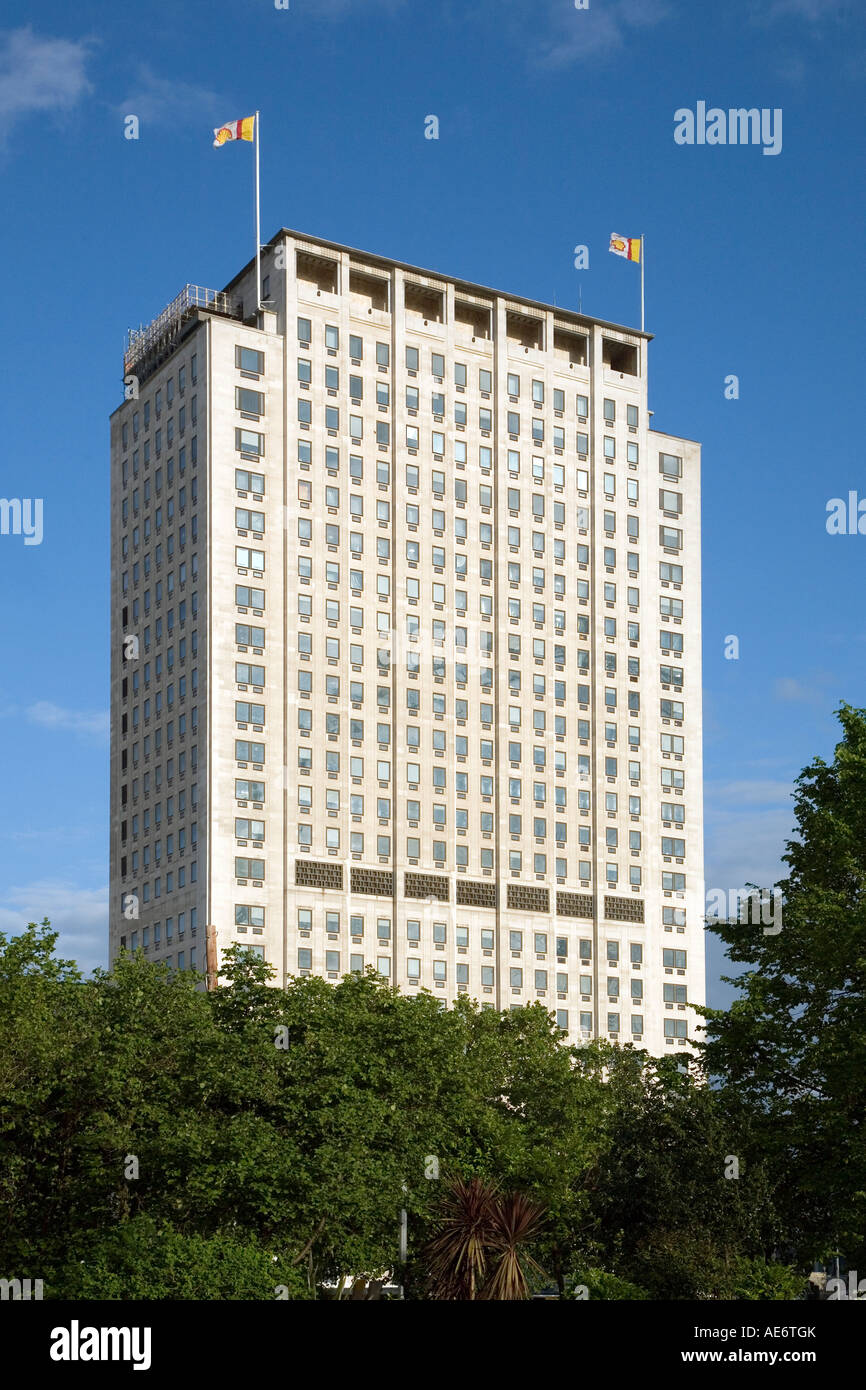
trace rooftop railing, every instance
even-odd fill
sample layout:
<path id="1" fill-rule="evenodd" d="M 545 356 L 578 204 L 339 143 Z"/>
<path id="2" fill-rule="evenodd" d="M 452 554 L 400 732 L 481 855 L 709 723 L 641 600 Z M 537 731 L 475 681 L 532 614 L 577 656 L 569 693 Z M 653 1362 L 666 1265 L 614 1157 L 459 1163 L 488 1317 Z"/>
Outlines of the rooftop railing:
<path id="1" fill-rule="evenodd" d="M 152 323 L 128 330 L 124 358 L 124 375 L 134 371 L 136 367 L 153 355 L 162 355 L 174 345 L 182 325 L 196 310 L 205 310 L 228 317 L 238 317 L 239 303 L 227 293 L 188 283 Z"/>

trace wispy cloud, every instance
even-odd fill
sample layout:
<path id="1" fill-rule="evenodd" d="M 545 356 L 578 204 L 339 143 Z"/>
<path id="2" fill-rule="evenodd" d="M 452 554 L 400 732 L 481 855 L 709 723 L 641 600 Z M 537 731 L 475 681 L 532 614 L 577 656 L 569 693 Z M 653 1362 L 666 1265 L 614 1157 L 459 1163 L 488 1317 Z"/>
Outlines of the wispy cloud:
<path id="1" fill-rule="evenodd" d="M 761 22 L 771 22 L 778 19 L 791 18 L 799 18 L 815 23 L 828 19 L 845 16 L 854 12 L 851 0 L 776 0 L 769 6 L 763 5 L 755 9 L 752 17 Z"/>
<path id="2" fill-rule="evenodd" d="M 705 783 L 705 891 L 742 891 L 749 883 L 770 889 L 789 872 L 781 860 L 788 840 L 794 837 L 795 825 L 791 781 L 770 777 L 753 779 L 709 780 Z M 706 936 L 708 1003 L 714 1008 L 728 1008 L 738 992 L 718 980 L 719 975 L 737 976 L 746 968 L 726 959 L 724 946 L 709 929 Z M 777 760 L 753 760 L 752 766 Z"/>
<path id="3" fill-rule="evenodd" d="M 61 957 L 74 959 L 86 974 L 96 966 L 107 964 L 108 888 L 88 889 L 67 881 L 44 879 L 6 889 L 0 901 L 0 928 L 7 936 L 17 934 L 31 921 L 41 922 L 46 916 L 59 932 L 57 952 Z"/>
<path id="4" fill-rule="evenodd" d="M 794 837 L 794 810 L 769 807 L 746 813 L 730 810 L 708 813 L 705 824 L 705 882 L 708 888 L 740 889 L 751 882 L 765 888 L 771 886 L 788 872 L 781 861 L 788 840 Z"/>
<path id="5" fill-rule="evenodd" d="M 563 67 L 592 58 L 599 58 L 622 49 L 636 32 L 659 25 L 671 16 L 671 7 L 666 0 L 608 0 L 603 4 L 591 3 L 588 9 L 576 10 L 572 0 L 552 0 L 547 33 L 541 37 L 537 47 L 537 60 L 550 67 Z"/>
<path id="6" fill-rule="evenodd" d="M 774 693 L 777 699 L 788 702 L 811 704 L 819 706 L 826 706 L 829 698 L 828 692 L 838 687 L 838 680 L 827 672 L 817 672 L 806 680 L 802 680 L 792 677 L 781 677 L 774 682 Z"/>
<path id="7" fill-rule="evenodd" d="M 792 786 L 789 781 L 769 780 L 741 780 L 726 782 L 706 781 L 705 786 L 705 794 L 708 801 L 725 805 L 732 803 L 740 805 L 766 806 L 770 804 L 786 803 L 791 794 Z"/>
<path id="8" fill-rule="evenodd" d="M 6 134 L 13 123 L 28 115 L 39 112 L 65 112 L 77 105 L 92 88 L 85 72 L 93 45 L 90 39 L 72 40 L 40 36 L 29 26 L 0 32 L 0 114 Z"/>
<path id="9" fill-rule="evenodd" d="M 396 11 L 404 7 L 406 0 L 296 0 L 297 6 L 311 17 L 324 18 L 338 18 L 352 11 L 368 11 L 373 8 Z"/>
<path id="10" fill-rule="evenodd" d="M 215 122 L 233 118 L 233 113 L 225 110 L 227 99 L 209 88 L 157 75 L 145 64 L 139 68 L 137 81 L 116 108 L 120 115 L 136 115 L 142 124 L 165 125 L 202 118 L 212 118 Z"/>
<path id="11" fill-rule="evenodd" d="M 449 3 L 443 7 L 443 19 L 449 23 L 470 24 L 485 31 L 494 25 L 535 64 L 545 67 L 563 68 L 588 59 L 597 59 L 622 49 L 638 31 L 653 27 L 669 17 L 673 11 L 669 0 L 591 0 L 587 8 L 578 10 L 572 0 L 480 0 L 459 4 Z M 297 0 L 309 17 L 332 20 L 367 14 L 371 8 L 387 14 L 397 14 L 408 9 L 407 0 Z"/>
<path id="12" fill-rule="evenodd" d="M 70 731 L 81 734 L 106 737 L 109 730 L 109 715 L 107 711 L 84 712 L 67 709 L 48 701 L 41 701 L 27 707 L 26 714 L 29 721 L 43 727 Z"/>

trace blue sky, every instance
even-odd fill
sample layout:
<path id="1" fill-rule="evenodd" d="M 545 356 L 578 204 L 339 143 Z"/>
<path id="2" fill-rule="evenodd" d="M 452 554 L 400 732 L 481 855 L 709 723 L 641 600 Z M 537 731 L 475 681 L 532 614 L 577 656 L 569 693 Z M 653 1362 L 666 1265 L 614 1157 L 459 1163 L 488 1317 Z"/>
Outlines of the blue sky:
<path id="1" fill-rule="evenodd" d="M 30 28 L 0 14 L 0 174 L 3 184 L 5 442 L 0 494 L 45 500 L 42 545 L 0 535 L 0 730 L 4 760 L 0 809 L 0 930 L 48 915 L 61 929 L 61 947 L 87 968 L 104 961 L 107 911 L 108 416 L 119 400 L 124 330 L 154 317 L 187 281 L 220 288 L 253 253 L 250 149 L 211 149 L 212 126 L 262 109 L 262 226 L 265 239 L 283 225 L 566 306 L 629 324 L 638 322 L 638 271 L 606 252 L 610 231 L 647 238 L 647 326 L 650 331 L 650 403 L 657 427 L 703 441 L 706 828 L 707 887 L 774 881 L 791 823 L 790 783 L 816 753 L 831 757 L 840 700 L 864 706 L 866 536 L 828 536 L 826 502 L 866 487 L 856 415 L 862 396 L 866 283 L 863 272 L 865 15 L 844 0 L 739 0 L 700 7 L 686 0 L 594 0 L 581 12 L 568 0 L 294 0 L 282 11 L 269 0 L 128 6 L 43 0 Z M 675 110 L 708 106 L 783 109 L 783 150 L 769 157 L 758 146 L 678 146 L 673 139 Z M 125 115 L 139 116 L 140 139 L 123 139 Z M 590 268 L 574 270 L 574 246 L 589 246 Z M 723 659 L 727 634 L 740 638 L 739 660 Z M 726 375 L 739 376 L 740 399 L 724 399 Z M 440 139 L 424 140 L 427 115 L 439 116 Z"/>

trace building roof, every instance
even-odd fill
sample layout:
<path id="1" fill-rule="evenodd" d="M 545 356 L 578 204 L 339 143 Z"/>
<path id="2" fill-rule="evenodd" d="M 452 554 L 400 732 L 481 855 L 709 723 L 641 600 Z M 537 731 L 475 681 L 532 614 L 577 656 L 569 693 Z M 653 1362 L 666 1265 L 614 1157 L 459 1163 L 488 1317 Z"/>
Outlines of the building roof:
<path id="1" fill-rule="evenodd" d="M 394 266 L 411 274 L 441 279 L 452 283 L 469 293 L 503 298 L 537 309 L 548 310 L 573 323 L 588 326 L 594 324 L 642 338 L 649 342 L 654 335 L 633 327 L 608 321 L 561 306 L 554 305 L 511 292 L 499 290 L 442 272 L 420 267 L 378 254 L 365 251 L 303 232 L 282 227 L 262 248 L 274 246 L 284 237 L 296 238 L 332 251 L 352 254 L 367 263 L 385 268 Z M 243 268 L 223 288 L 228 293 L 255 264 L 255 258 L 251 258 Z"/>

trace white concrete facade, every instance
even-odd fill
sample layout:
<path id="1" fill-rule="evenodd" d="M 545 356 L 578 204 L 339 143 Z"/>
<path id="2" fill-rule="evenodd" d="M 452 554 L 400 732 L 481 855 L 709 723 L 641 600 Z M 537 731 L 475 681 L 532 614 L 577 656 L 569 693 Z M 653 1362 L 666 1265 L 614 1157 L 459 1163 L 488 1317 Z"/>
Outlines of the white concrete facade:
<path id="1" fill-rule="evenodd" d="M 253 266 L 226 287 L 241 316 L 191 310 L 170 340 L 132 364 L 139 392 L 112 416 L 112 957 L 124 942 L 199 970 L 233 942 L 255 947 L 275 967 L 277 982 L 306 971 L 332 978 L 372 964 L 408 993 L 425 987 L 446 1003 L 463 991 L 496 1009 L 540 1001 L 573 1041 L 601 1035 L 661 1053 L 685 1047 L 704 994 L 700 616 L 700 446 L 649 428 L 645 334 L 284 230 L 262 252 L 266 309 L 256 314 Z M 140 638 L 139 658 L 123 661 L 123 635 Z M 138 898 L 138 919 L 121 911 L 127 894 Z"/>

